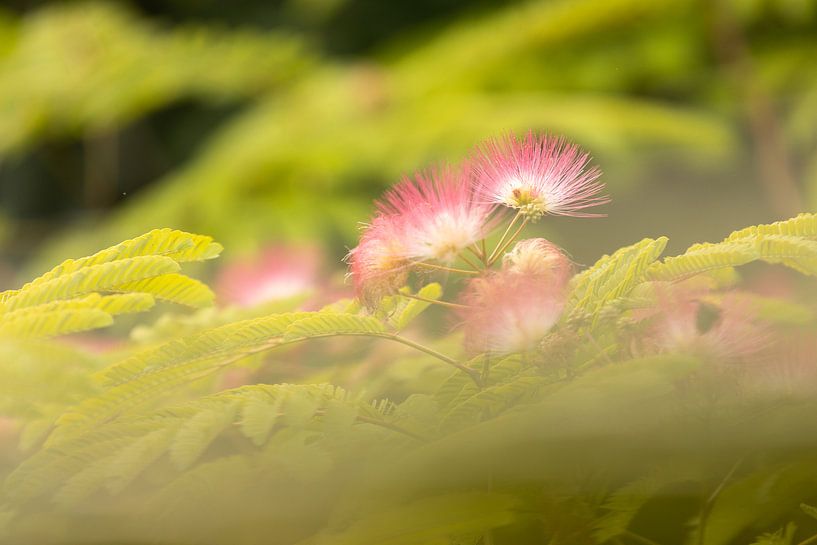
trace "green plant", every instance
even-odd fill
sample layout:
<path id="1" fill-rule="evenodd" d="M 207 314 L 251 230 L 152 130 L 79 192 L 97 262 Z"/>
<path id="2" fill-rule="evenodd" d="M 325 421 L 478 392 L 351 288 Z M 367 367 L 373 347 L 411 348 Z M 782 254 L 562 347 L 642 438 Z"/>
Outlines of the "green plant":
<path id="1" fill-rule="evenodd" d="M 46 338 L 109 326 L 116 314 L 146 311 L 157 298 L 197 308 L 213 301 L 208 287 L 178 272 L 180 263 L 215 258 L 222 248 L 209 238 L 164 228 L 80 259 L 68 260 L 20 289 L 0 294 L 0 405 L 7 434 L 19 437 L 19 449 L 4 448 L 0 533 L 8 543 L 112 542 L 338 544 L 699 543 L 812 543 L 817 526 L 813 520 L 817 483 L 814 462 L 817 378 L 814 302 L 767 298 L 741 289 L 738 268 L 757 261 L 817 276 L 817 214 L 735 231 L 721 242 L 694 245 L 681 255 L 661 258 L 667 238 L 646 239 L 611 253 L 577 274 L 561 250 L 543 239 L 517 240 L 527 223 L 549 213 L 577 213 L 600 188 L 577 150 L 530 136 L 526 144 L 512 140 L 483 157 L 482 175 L 505 153 L 544 153 L 574 177 L 561 201 L 548 184 L 501 186 L 496 202 L 518 211 L 499 238 L 492 205 L 467 204 L 451 225 L 435 221 L 473 197 L 455 169 L 397 187 L 349 257 L 362 302 L 344 299 L 318 310 L 302 311 L 300 298 L 278 301 L 275 313 L 259 308 L 203 310 L 191 318 L 165 317 L 112 351 L 96 354 Z M 465 321 L 465 333 L 430 334 L 451 313 Z M 459 236 L 470 213 L 490 227 L 467 225 L 473 240 Z M 238 368 L 247 384 L 229 388 L 228 374 Z"/>

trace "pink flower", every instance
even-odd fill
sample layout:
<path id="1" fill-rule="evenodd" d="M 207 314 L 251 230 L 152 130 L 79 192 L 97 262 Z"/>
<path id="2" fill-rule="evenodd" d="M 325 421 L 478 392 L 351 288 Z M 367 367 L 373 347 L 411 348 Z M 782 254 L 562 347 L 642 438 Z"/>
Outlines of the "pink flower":
<path id="1" fill-rule="evenodd" d="M 461 171 L 445 166 L 437 170 L 427 173 L 418 173 L 413 180 L 405 178 L 385 195 L 385 200 L 377 205 L 383 215 L 395 217 L 401 223 L 403 252 L 404 257 L 414 260 L 436 260 L 449 263 L 455 260 L 458 253 L 474 243 L 484 238 L 495 222 L 488 219 L 495 205 L 478 202 L 471 185 Z"/>
<path id="2" fill-rule="evenodd" d="M 573 268 L 571 261 L 557 246 L 543 238 L 535 238 L 519 241 L 503 258 L 503 270 L 522 275 L 537 275 L 557 284 L 564 285 L 571 275 Z"/>
<path id="3" fill-rule="evenodd" d="M 489 202 L 517 209 L 528 218 L 535 220 L 546 214 L 582 217 L 600 216 L 582 211 L 587 208 L 609 202 L 609 197 L 598 194 L 603 190 L 603 184 L 597 181 L 601 173 L 596 167 L 588 168 L 589 156 L 578 148 L 562 139 L 543 135 L 539 136 L 531 132 L 521 141 L 511 134 L 501 139 L 486 141 L 478 151 L 473 161 L 478 191 L 481 196 Z"/>
<path id="4" fill-rule="evenodd" d="M 769 347 L 754 365 L 748 367 L 748 383 L 756 390 L 763 393 L 814 396 L 817 391 L 817 339 L 812 334 L 805 332 L 790 332 L 784 339 L 780 339 Z"/>
<path id="5" fill-rule="evenodd" d="M 756 354 L 768 345 L 768 328 L 752 317 L 751 307 L 736 293 L 725 294 L 718 302 L 707 301 L 706 294 L 675 287 L 658 291 L 658 308 L 648 312 L 649 325 L 646 336 L 648 345 L 656 352 L 684 352 L 700 356 L 719 363 L 732 363 L 745 360 L 749 356 Z"/>
<path id="6" fill-rule="evenodd" d="M 377 217 L 365 227 L 358 246 L 350 251 L 346 258 L 357 297 L 368 307 L 376 306 L 382 297 L 394 293 L 407 282 L 410 264 L 407 260 L 404 239 L 404 223 L 400 217 L 382 215 Z"/>
<path id="7" fill-rule="evenodd" d="M 565 291 L 563 285 L 548 281 L 540 275 L 515 273 L 504 271 L 471 280 L 461 299 L 466 308 L 459 312 L 465 323 L 465 343 L 468 350 L 474 353 L 487 352 L 505 354 L 532 349 L 551 329 L 559 319 L 565 304 Z"/>
<path id="8" fill-rule="evenodd" d="M 313 291 L 318 286 L 321 263 L 320 252 L 315 248 L 279 247 L 268 247 L 259 255 L 235 261 L 223 269 L 217 279 L 217 290 L 222 301 L 244 306 L 253 306 L 270 301 L 286 299 Z"/>

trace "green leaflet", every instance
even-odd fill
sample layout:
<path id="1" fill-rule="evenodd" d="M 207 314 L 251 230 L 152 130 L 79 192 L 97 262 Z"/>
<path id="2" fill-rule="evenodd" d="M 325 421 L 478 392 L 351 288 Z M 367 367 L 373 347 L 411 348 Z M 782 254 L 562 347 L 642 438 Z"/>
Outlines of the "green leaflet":
<path id="1" fill-rule="evenodd" d="M 716 499 L 705 526 L 697 531 L 704 533 L 699 542 L 705 545 L 723 545 L 733 542 L 736 536 L 749 529 L 759 530 L 783 516 L 796 513 L 800 502 L 799 498 L 813 490 L 817 480 L 815 476 L 815 462 L 802 459 L 794 463 L 781 467 L 769 467 L 755 470 L 739 477 L 726 485 Z"/>
<path id="2" fill-rule="evenodd" d="M 765 533 L 758 537 L 751 545 L 792 545 L 794 542 L 794 536 L 797 529 L 796 525 L 793 523 L 789 523 L 784 527 L 773 533 Z"/>
<path id="3" fill-rule="evenodd" d="M 154 304 L 153 296 L 145 293 L 132 293 L 104 296 L 93 293 L 84 297 L 47 303 L 31 307 L 27 307 L 7 313 L 0 320 L 0 335 L 22 338 L 42 338 L 109 326 L 113 321 L 113 315 L 140 312 L 150 309 Z"/>
<path id="4" fill-rule="evenodd" d="M 162 256 L 140 256 L 86 267 L 43 282 L 31 283 L 3 303 L 2 310 L 8 312 L 18 309 L 94 292 L 114 289 L 123 284 L 169 273 L 175 273 L 180 269 L 179 265 L 170 258 Z"/>
<path id="5" fill-rule="evenodd" d="M 105 327 L 114 323 L 111 315 L 96 309 L 80 309 L 68 310 L 61 310 L 47 311 L 13 320 L 5 321 L 0 325 L 0 333 L 20 339 L 29 338 L 41 338 Z"/>
<path id="6" fill-rule="evenodd" d="M 0 294 L 0 334 L 26 338 L 37 338 L 65 334 L 108 326 L 113 322 L 112 315 L 145 311 L 154 305 L 154 297 L 195 307 L 207 306 L 212 303 L 213 295 L 209 288 L 200 282 L 178 273 L 180 262 L 207 259 L 217 256 L 221 249 L 211 238 L 168 229 L 159 229 L 112 247 L 85 258 L 68 260 L 18 290 L 10 290 Z M 102 296 L 105 292 L 117 294 Z"/>
<path id="7" fill-rule="evenodd" d="M 716 244 L 698 244 L 691 246 L 683 255 L 665 258 L 662 262 L 653 264 L 647 271 L 647 277 L 651 280 L 671 281 L 684 279 L 701 273 L 720 270 L 748 263 L 756 258 L 756 252 L 752 246 L 741 241 Z"/>
<path id="8" fill-rule="evenodd" d="M 817 214 L 809 213 L 803 213 L 793 218 L 768 224 L 748 227 L 731 233 L 724 241 L 733 241 L 746 238 L 754 238 L 758 236 L 775 235 L 782 235 L 817 239 Z"/>
<path id="9" fill-rule="evenodd" d="M 334 313 L 318 312 L 304 317 L 293 322 L 286 330 L 284 340 L 289 341 L 314 337 L 338 335 L 352 335 L 383 334 L 387 332 L 385 325 L 379 320 L 373 317 Z"/>
<path id="10" fill-rule="evenodd" d="M 654 264 L 648 271 L 649 280 L 675 281 L 682 280 L 706 272 L 738 266 L 757 260 L 782 264 L 807 275 L 817 275 L 817 214 L 802 214 L 790 220 L 752 227 L 734 232 L 720 243 L 693 244 L 683 255 L 665 258 L 662 262 Z"/>
<path id="11" fill-rule="evenodd" d="M 613 492 L 604 504 L 605 515 L 595 522 L 594 535 L 599 542 L 605 543 L 625 533 L 636 516 L 645 504 L 656 496 L 661 490 L 670 485 L 700 480 L 700 474 L 695 468 L 685 467 L 673 463 L 659 467 L 653 468 L 644 476 L 619 488 Z"/>
<path id="12" fill-rule="evenodd" d="M 206 449 L 221 435 L 236 426 L 243 436 L 258 447 L 266 443 L 274 426 L 321 430 L 325 433 L 346 433 L 358 414 L 365 415 L 366 420 L 356 425 L 368 426 L 375 422 L 389 423 L 390 405 L 374 405 L 358 398 L 349 396 L 343 389 L 326 384 L 304 385 L 278 384 L 247 386 L 213 395 L 182 405 L 160 409 L 122 421 L 115 421 L 92 428 L 39 451 L 21 465 L 8 480 L 6 487 L 8 493 L 19 501 L 28 501 L 50 493 L 58 503 L 68 505 L 78 502 L 104 488 L 113 494 L 118 494 L 151 465 L 166 454 L 178 472 L 187 471 L 196 464 Z M 394 438 L 397 432 L 384 431 Z"/>
<path id="13" fill-rule="evenodd" d="M 116 363 L 101 373 L 100 377 L 106 385 L 117 385 L 165 368 L 202 358 L 211 358 L 223 355 L 225 359 L 234 355 L 242 355 L 265 344 L 280 338 L 286 333 L 289 326 L 301 319 L 313 316 L 313 313 L 298 312 L 267 316 L 233 323 L 209 329 L 178 339 L 173 339 L 155 348 L 149 349 Z"/>
<path id="14" fill-rule="evenodd" d="M 211 442 L 233 421 L 238 409 L 238 401 L 228 399 L 226 403 L 217 404 L 203 409 L 183 423 L 175 434 L 170 449 L 170 457 L 176 468 L 182 470 L 189 468 L 199 457 Z"/>
<path id="15" fill-rule="evenodd" d="M 206 307 L 212 305 L 214 299 L 214 295 L 210 288 L 198 280 L 176 273 L 170 273 L 143 279 L 114 286 L 110 291 L 135 292 L 149 294 L 159 299 L 196 308 Z"/>
<path id="16" fill-rule="evenodd" d="M 447 407 L 441 413 L 440 427 L 445 430 L 451 430 L 475 424 L 484 419 L 496 417 L 505 410 L 518 404 L 524 398 L 534 393 L 552 380 L 531 370 L 531 366 L 525 362 L 523 356 L 515 355 L 503 359 L 491 365 L 488 384 L 482 391 L 475 388 L 462 388 L 458 394 L 451 399 Z"/>
<path id="17" fill-rule="evenodd" d="M 668 240 L 665 236 L 654 240 L 647 238 L 633 245 L 621 249 L 608 256 L 604 256 L 588 269 L 576 275 L 571 282 L 572 289 L 569 299 L 567 316 L 575 316 L 592 315 L 595 322 L 599 311 L 607 304 L 628 294 L 633 288 L 645 279 L 645 273 L 662 252 Z"/>
<path id="18" fill-rule="evenodd" d="M 385 298 L 381 305 L 381 311 L 387 313 L 387 322 L 391 328 L 396 331 L 400 331 L 406 328 L 409 324 L 433 303 L 396 295 L 394 296 Z M 420 289 L 415 295 L 422 298 L 434 301 L 440 299 L 443 293 L 441 285 L 437 283 L 431 283 Z M 408 293 L 408 288 L 404 288 L 405 292 Z"/>

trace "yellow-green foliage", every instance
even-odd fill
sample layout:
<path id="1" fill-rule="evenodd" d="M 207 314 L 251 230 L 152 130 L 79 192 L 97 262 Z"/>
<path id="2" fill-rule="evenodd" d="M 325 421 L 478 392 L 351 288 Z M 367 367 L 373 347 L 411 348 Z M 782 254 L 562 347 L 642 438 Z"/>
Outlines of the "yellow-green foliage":
<path id="1" fill-rule="evenodd" d="M 180 263 L 215 258 L 222 248 L 210 238 L 162 228 L 112 247 L 86 258 L 66 261 L 19 289 L 0 293 L 0 334 L 20 338 L 40 338 L 109 326 L 114 315 L 144 311 L 154 306 L 154 298 L 195 307 L 207 306 L 212 303 L 213 295 L 207 286 L 198 281 L 178 273 Z"/>
<path id="2" fill-rule="evenodd" d="M 712 275 L 755 259 L 813 274 L 817 215 L 743 229 L 717 244 L 697 245 L 681 256 L 658 259 L 668 239 L 650 238 L 603 257 L 572 280 L 565 317 L 533 350 L 500 357 L 487 352 L 466 358 L 455 335 L 413 340 L 424 335 L 416 320 L 432 301 L 442 298 L 442 285 L 430 283 L 413 293 L 407 287 L 369 311 L 346 299 L 317 311 L 213 311 L 188 322 L 177 335 L 164 331 L 100 357 L 42 339 L 101 324 L 88 318 L 91 313 L 106 317 L 149 307 L 154 296 L 191 304 L 210 299 L 190 296 L 179 263 L 210 259 L 222 248 L 208 237 L 158 229 L 83 259 L 69 260 L 15 291 L 3 293 L 0 326 L 0 415 L 21 430 L 13 470 L 1 465 L 0 528 L 13 543 L 62 540 L 265 542 L 272 531 L 280 544 L 526 543 L 543 535 L 556 542 L 615 543 L 641 531 L 652 502 L 682 498 L 693 506 L 663 511 L 655 520 L 707 545 L 737 545 L 747 535 L 774 542 L 804 533 L 790 525 L 802 503 L 815 495 L 815 385 L 795 384 L 809 395 L 792 395 L 773 388 L 757 390 L 751 363 L 739 371 L 705 353 L 683 350 L 640 355 L 638 339 L 650 341 L 649 327 L 625 329 L 631 310 L 651 308 L 656 291 L 670 282 L 710 287 L 702 302 L 716 309 L 735 294 L 719 288 L 735 278 Z M 814 312 L 808 303 L 744 295 L 739 308 L 757 313 L 772 329 L 782 323 L 802 333 L 814 334 Z M 228 387 L 229 373 L 250 356 L 258 358 L 258 369 L 292 373 L 275 382 Z M 389 369 L 400 368 L 421 388 L 408 392 L 395 387 Z M 343 388 L 326 381 L 334 367 L 347 367 Z M 365 391 L 380 380 L 391 399 Z M 412 350 L 420 360 L 406 359 L 402 350 Z"/>

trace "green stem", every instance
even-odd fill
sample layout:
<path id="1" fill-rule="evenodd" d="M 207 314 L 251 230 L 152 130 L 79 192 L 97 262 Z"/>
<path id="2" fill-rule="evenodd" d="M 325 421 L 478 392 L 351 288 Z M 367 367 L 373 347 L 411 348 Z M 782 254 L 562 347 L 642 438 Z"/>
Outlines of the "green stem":
<path id="1" fill-rule="evenodd" d="M 446 301 L 426 298 L 418 295 L 403 293 L 399 293 L 400 296 L 425 302 L 439 305 L 451 308 L 460 309 L 469 308 L 465 305 L 459 304 Z"/>
<path id="2" fill-rule="evenodd" d="M 701 510 L 698 537 L 698 545 L 703 545 L 705 536 L 706 523 L 712 508 L 715 502 L 722 491 L 743 462 L 743 458 L 739 458 L 733 466 L 708 498 Z"/>
<path id="3" fill-rule="evenodd" d="M 490 369 L 490 357 L 486 354 L 485 356 L 484 354 L 483 368 L 481 376 L 483 383 L 487 384 L 489 379 Z"/>
<path id="4" fill-rule="evenodd" d="M 432 356 L 456 368 L 465 373 L 472 379 L 479 389 L 483 389 L 483 383 L 478 372 L 459 363 L 455 360 L 430 348 L 398 335 L 390 334 L 383 334 L 379 335 L 371 335 L 393 340 L 394 341 L 408 346 Z"/>
<path id="5" fill-rule="evenodd" d="M 498 242 L 494 250 L 489 257 L 488 262 L 490 264 L 494 262 L 498 248 L 500 248 L 504 242 L 506 237 L 513 227 L 518 220 L 521 215 L 521 212 L 517 212 L 512 219 L 503 233 Z"/>
<path id="6" fill-rule="evenodd" d="M 624 535 L 639 543 L 643 545 L 659 545 L 657 542 L 628 530 L 624 530 Z"/>
<path id="7" fill-rule="evenodd" d="M 406 429 L 391 423 L 359 415 L 355 419 L 361 422 L 379 426 L 402 434 L 422 442 L 428 441 L 427 439 Z"/>
<path id="8" fill-rule="evenodd" d="M 471 246 L 467 248 L 480 262 L 484 264 L 485 262 L 485 257 L 479 246 L 475 243 Z"/>
<path id="9" fill-rule="evenodd" d="M 480 266 L 474 263 L 465 255 L 461 253 L 460 253 L 459 257 L 466 263 L 474 269 L 474 271 L 478 271 L 480 270 Z"/>
<path id="10" fill-rule="evenodd" d="M 519 227 L 514 233 L 501 247 L 497 245 L 497 247 L 489 260 L 489 266 L 494 264 L 494 263 L 502 254 L 516 239 L 529 222 L 528 218 L 525 218 Z"/>
<path id="11" fill-rule="evenodd" d="M 428 268 L 448 272 L 462 274 L 474 275 L 478 275 L 480 273 L 475 270 L 471 270 L 455 268 L 423 262 L 412 262 L 412 265 L 414 265 Z"/>

